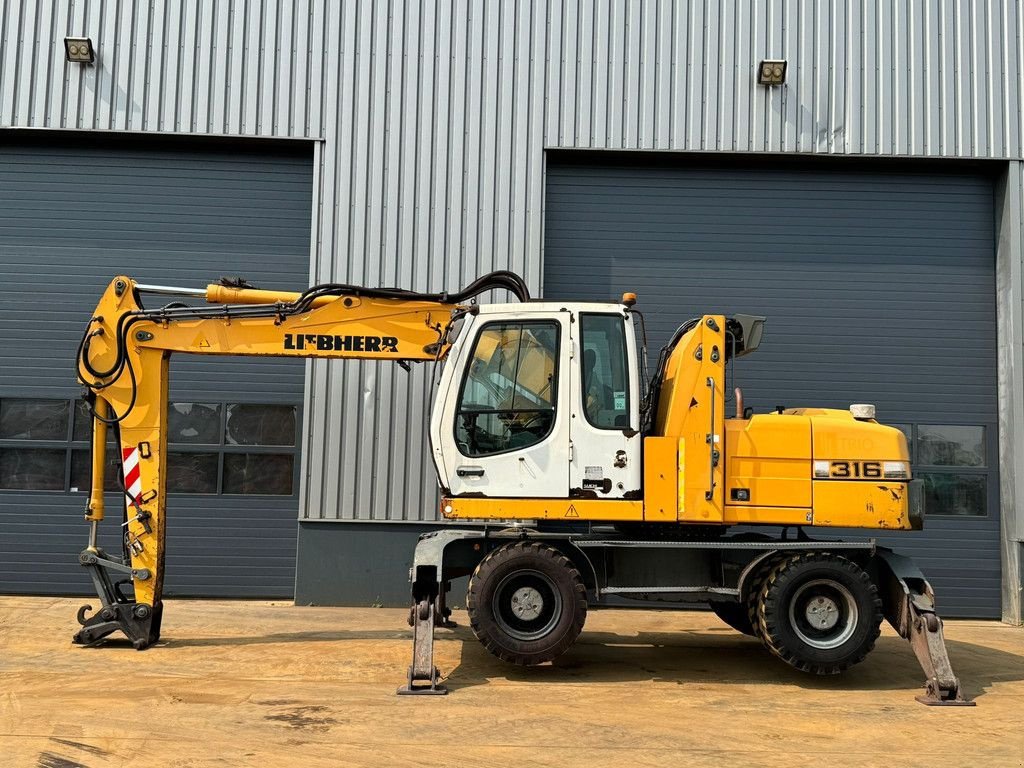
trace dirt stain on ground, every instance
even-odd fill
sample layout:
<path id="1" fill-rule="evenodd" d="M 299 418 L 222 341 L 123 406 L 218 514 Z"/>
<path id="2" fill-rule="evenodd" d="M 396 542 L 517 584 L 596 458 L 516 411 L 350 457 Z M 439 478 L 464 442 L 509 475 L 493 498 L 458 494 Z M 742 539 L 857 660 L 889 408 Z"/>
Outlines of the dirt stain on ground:
<path id="1" fill-rule="evenodd" d="M 50 741 L 98 756 L 107 756 L 109 753 L 104 749 L 91 745 L 70 740 L 51 737 Z"/>
<path id="2" fill-rule="evenodd" d="M 88 766 L 48 751 L 40 753 L 37 764 L 38 768 L 88 768 Z"/>
<path id="3" fill-rule="evenodd" d="M 321 705 L 306 705 L 308 706 L 295 707 L 276 714 L 267 715 L 263 718 L 269 721 L 282 723 L 290 728 L 322 732 L 328 731 L 333 725 L 337 724 L 337 720 L 323 713 L 328 712 L 328 707 Z"/>

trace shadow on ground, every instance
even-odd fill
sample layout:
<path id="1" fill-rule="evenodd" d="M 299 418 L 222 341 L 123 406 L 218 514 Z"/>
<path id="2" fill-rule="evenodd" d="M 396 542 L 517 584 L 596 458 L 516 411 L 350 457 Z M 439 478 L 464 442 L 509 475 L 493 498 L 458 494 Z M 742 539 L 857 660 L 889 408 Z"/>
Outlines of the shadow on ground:
<path id="1" fill-rule="evenodd" d="M 897 637 L 883 636 L 866 660 L 839 676 L 819 677 L 797 671 L 771 656 L 757 640 L 725 630 L 720 634 L 707 630 L 699 632 L 647 633 L 626 636 L 601 632 L 585 633 L 575 647 L 552 664 L 531 668 L 516 668 L 495 660 L 469 636 L 463 644 L 460 666 L 451 671 L 446 682 L 451 690 L 485 684 L 496 678 L 520 682 L 605 683 L 649 681 L 681 684 L 733 685 L 781 684 L 816 690 L 892 690 L 913 689 L 923 686 L 924 675 L 908 643 Z M 967 698 L 981 697 L 994 683 L 1024 680 L 1024 657 L 973 643 L 947 639 L 948 652 Z"/>
<path id="2" fill-rule="evenodd" d="M 758 641 L 723 627 L 697 631 L 647 632 L 624 635 L 601 631 L 584 632 L 574 648 L 553 663 L 525 669 L 496 660 L 476 641 L 468 627 L 458 626 L 453 629 L 437 629 L 437 643 L 461 643 L 460 662 L 454 669 L 441 669 L 450 691 L 488 684 L 497 679 L 517 682 L 606 683 L 651 681 L 681 684 L 735 685 L 778 684 L 817 690 L 888 690 L 915 689 L 923 685 L 924 675 L 907 641 L 884 635 L 866 660 L 839 677 L 817 677 L 798 672 L 771 656 Z M 1024 681 L 1024 656 L 973 643 L 946 639 L 950 657 L 968 698 L 980 697 L 996 682 Z M 410 630 L 332 630 L 277 633 L 248 637 L 167 638 L 159 644 L 164 649 L 291 643 L 404 640 L 411 644 Z"/>

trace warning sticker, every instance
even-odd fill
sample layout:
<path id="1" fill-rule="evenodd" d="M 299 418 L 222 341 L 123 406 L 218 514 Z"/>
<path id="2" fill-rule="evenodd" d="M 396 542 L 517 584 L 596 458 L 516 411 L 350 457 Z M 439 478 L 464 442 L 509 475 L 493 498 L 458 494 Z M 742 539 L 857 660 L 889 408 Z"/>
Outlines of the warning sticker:
<path id="1" fill-rule="evenodd" d="M 603 466 L 585 466 L 584 471 L 584 478 L 587 480 L 600 480 L 604 478 Z"/>
<path id="2" fill-rule="evenodd" d="M 578 518 L 579 516 L 577 511 L 574 505 L 570 505 L 565 515 L 566 518 Z"/>

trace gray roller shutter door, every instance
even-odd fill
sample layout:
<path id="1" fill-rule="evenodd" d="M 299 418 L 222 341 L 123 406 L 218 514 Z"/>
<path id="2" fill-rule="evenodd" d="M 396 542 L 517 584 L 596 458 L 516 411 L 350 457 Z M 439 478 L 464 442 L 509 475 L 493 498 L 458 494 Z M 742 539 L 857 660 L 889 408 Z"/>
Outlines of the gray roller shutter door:
<path id="1" fill-rule="evenodd" d="M 998 504 L 993 182 L 979 173 L 937 173 L 920 166 L 889 171 L 846 171 L 839 167 L 725 167 L 597 161 L 555 162 L 548 165 L 545 227 L 544 296 L 550 298 L 604 298 L 635 290 L 648 323 L 652 362 L 674 328 L 687 318 L 707 312 L 764 314 L 769 320 L 761 349 L 735 366 L 735 383 L 743 387 L 746 403 L 762 413 L 780 404 L 846 407 L 852 402 L 875 402 L 881 421 L 901 425 L 984 425 L 987 468 L 966 470 L 983 476 L 988 498 L 983 517 L 929 517 L 924 531 L 877 538 L 916 559 L 934 584 L 945 615 L 999 617 L 1000 570 Z"/>
<path id="2" fill-rule="evenodd" d="M 78 396 L 72 364 L 81 331 L 111 277 L 126 273 L 142 282 L 201 287 L 223 275 L 242 275 L 259 286 L 301 290 L 308 285 L 312 186 L 312 155 L 308 144 L 156 143 L 127 140 L 99 141 L 79 135 L 72 139 L 24 139 L 0 135 L 0 275 L 0 397 L 73 398 Z M 290 597 L 293 593 L 298 488 L 289 496 L 171 495 L 168 500 L 167 595 Z M 91 585 L 75 559 L 86 541 L 83 493 L 0 490 L 0 593 L 90 593 Z M 171 362 L 171 401 L 302 405 L 304 362 L 276 359 L 178 357 Z M 120 498 L 108 495 L 103 546 L 119 554 Z"/>

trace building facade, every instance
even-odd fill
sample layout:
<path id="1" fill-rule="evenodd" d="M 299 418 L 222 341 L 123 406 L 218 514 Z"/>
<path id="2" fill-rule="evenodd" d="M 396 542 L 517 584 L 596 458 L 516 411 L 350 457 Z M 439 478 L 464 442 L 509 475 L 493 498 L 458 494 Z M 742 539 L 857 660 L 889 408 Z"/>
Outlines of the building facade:
<path id="1" fill-rule="evenodd" d="M 8 341 L 0 382 L 0 590 L 30 592 L 88 591 L 88 582 L 74 570 L 80 507 L 72 357 L 80 328 L 105 282 L 116 273 L 196 287 L 227 273 L 284 289 L 325 281 L 452 291 L 492 268 L 521 272 L 539 296 L 605 299 L 635 289 L 648 316 L 654 354 L 675 324 L 706 310 L 770 315 L 764 346 L 737 374 L 753 406 L 876 402 L 881 419 L 907 430 L 932 509 L 925 532 L 891 539 L 923 565 L 946 613 L 1020 620 L 1024 481 L 1024 362 L 1021 284 L 1024 14 L 1016 2 L 932 0 L 921 3 L 679 0 L 503 1 L 209 0 L 195 3 L 3 0 L 0 4 L 0 228 L 0 329 Z M 425 448 L 433 371 L 366 363 L 267 364 L 230 361 L 174 363 L 176 494 L 170 499 L 168 590 L 180 594 L 292 596 L 299 602 L 402 602 L 406 563 L 417 533 L 437 523 L 435 479 Z M 90 37 L 95 63 L 66 62 L 64 37 Z M 784 85 L 757 84 L 762 59 L 786 60 Z"/>

